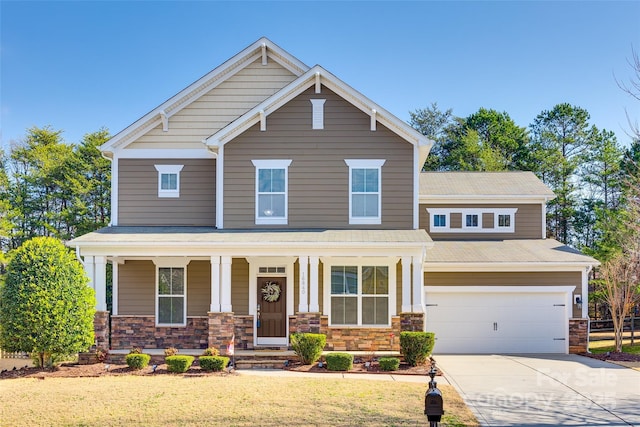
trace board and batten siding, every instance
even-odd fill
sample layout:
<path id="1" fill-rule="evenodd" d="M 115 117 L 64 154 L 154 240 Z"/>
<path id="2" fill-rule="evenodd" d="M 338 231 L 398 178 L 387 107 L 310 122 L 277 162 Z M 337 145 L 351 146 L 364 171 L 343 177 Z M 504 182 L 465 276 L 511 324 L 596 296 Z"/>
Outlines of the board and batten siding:
<path id="1" fill-rule="evenodd" d="M 118 225 L 123 226 L 215 226 L 216 198 L 216 159 L 119 159 L 118 193 Z M 158 198 L 158 172 L 154 166 L 159 164 L 184 165 L 180 175 L 180 198 Z"/>
<path id="2" fill-rule="evenodd" d="M 539 239 L 542 235 L 542 217 L 543 213 L 541 204 L 452 204 L 448 205 L 440 204 L 419 204 L 419 218 L 420 228 L 425 229 L 430 236 L 435 240 L 467 240 L 471 239 L 486 240 L 529 239 Z M 515 219 L 515 231 L 512 233 L 504 233 L 482 232 L 478 233 L 466 232 L 435 232 L 431 230 L 430 216 L 427 210 L 431 208 L 458 209 L 472 209 L 488 210 L 495 209 L 516 208 Z M 452 212 L 450 216 L 450 228 L 462 228 L 462 217 L 460 213 Z M 493 228 L 494 215 L 491 213 L 483 213 L 482 219 L 483 223 L 483 229 Z"/>
<path id="3" fill-rule="evenodd" d="M 255 226 L 255 168 L 251 161 L 259 159 L 292 159 L 288 172 L 288 224 L 275 226 L 273 228 L 358 228 L 411 229 L 413 225 L 413 146 L 379 123 L 376 131 L 370 131 L 370 117 L 324 86 L 318 95 L 311 87 L 266 118 L 266 131 L 260 132 L 258 123 L 225 145 L 224 192 L 224 228 L 270 228 L 264 225 Z M 382 169 L 382 225 L 349 225 L 349 169 L 344 159 L 386 159 Z M 309 99 L 326 99 L 324 106 L 324 129 L 312 130 L 312 105 Z"/>
<path id="4" fill-rule="evenodd" d="M 296 76 L 271 59 L 263 66 L 260 58 L 252 63 L 229 78 L 225 81 L 170 117 L 168 131 L 164 132 L 161 124 L 139 138 L 127 147 L 132 149 L 151 148 L 174 148 L 177 142 L 180 148 L 201 149 L 203 140 L 221 129 L 294 80 Z"/>

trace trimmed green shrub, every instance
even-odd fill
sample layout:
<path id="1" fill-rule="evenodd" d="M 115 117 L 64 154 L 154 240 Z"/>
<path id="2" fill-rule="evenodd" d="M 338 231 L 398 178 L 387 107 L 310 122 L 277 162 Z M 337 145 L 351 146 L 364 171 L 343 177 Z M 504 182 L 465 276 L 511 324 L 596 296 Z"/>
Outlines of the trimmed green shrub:
<path id="1" fill-rule="evenodd" d="M 209 347 L 204 350 L 202 355 L 205 356 L 217 356 L 219 355 L 219 351 L 217 348 L 213 347 Z"/>
<path id="2" fill-rule="evenodd" d="M 135 369 L 142 369 L 146 367 L 149 363 L 151 356 L 147 354 L 137 353 L 131 353 L 126 355 L 125 359 L 126 363 L 130 368 Z"/>
<path id="3" fill-rule="evenodd" d="M 290 336 L 290 340 L 292 348 L 300 360 L 302 364 L 307 365 L 312 364 L 319 359 L 326 344 L 326 335 L 322 334 L 306 333 L 295 333 Z"/>
<path id="4" fill-rule="evenodd" d="M 411 366 L 416 366 L 420 364 L 424 364 L 431 353 L 433 349 L 435 341 L 435 334 L 431 332 L 413 332 L 405 331 L 400 333 L 400 344 L 401 352 L 406 362 Z"/>
<path id="5" fill-rule="evenodd" d="M 52 237 L 37 237 L 27 241 L 11 253 L 2 285 L 0 287 L 0 348 L 8 352 L 26 352 L 34 354 L 37 359 L 37 366 L 51 366 L 65 356 L 85 351 L 94 343 L 94 327 L 93 322 L 96 301 L 94 291 L 87 285 L 89 281 L 82 266 L 73 252 L 66 248 L 61 241 Z"/>
<path id="6" fill-rule="evenodd" d="M 386 371 L 395 371 L 399 369 L 400 361 L 398 358 L 394 357 L 381 357 L 378 361 L 381 370 Z"/>
<path id="7" fill-rule="evenodd" d="M 192 364 L 194 360 L 194 356 L 182 355 L 174 355 L 165 357 L 165 361 L 169 372 L 180 373 L 186 372 Z"/>
<path id="8" fill-rule="evenodd" d="M 334 352 L 336 353 L 330 353 L 325 356 L 326 361 L 328 370 L 335 371 L 349 371 L 353 366 L 353 355 L 346 353 Z"/>
<path id="9" fill-rule="evenodd" d="M 200 356 L 199 359 L 200 368 L 205 371 L 221 371 L 228 365 L 229 361 L 229 357 L 221 356 Z"/>

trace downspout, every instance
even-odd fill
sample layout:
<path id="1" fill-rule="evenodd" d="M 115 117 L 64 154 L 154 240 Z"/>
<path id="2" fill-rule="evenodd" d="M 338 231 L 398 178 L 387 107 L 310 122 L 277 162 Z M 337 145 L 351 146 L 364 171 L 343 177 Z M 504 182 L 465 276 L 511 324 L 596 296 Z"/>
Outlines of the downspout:
<path id="1" fill-rule="evenodd" d="M 76 256 L 79 262 L 85 267 L 85 264 L 83 259 L 81 258 L 79 246 L 77 245 L 76 244 L 75 250 Z"/>

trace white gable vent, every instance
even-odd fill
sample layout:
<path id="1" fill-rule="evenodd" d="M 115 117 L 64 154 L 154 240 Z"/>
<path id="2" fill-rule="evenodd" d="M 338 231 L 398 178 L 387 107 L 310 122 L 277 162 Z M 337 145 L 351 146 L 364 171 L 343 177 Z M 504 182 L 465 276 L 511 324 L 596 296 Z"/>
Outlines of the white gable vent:
<path id="1" fill-rule="evenodd" d="M 324 104 L 327 99 L 311 99 L 312 107 L 312 129 L 324 129 Z"/>

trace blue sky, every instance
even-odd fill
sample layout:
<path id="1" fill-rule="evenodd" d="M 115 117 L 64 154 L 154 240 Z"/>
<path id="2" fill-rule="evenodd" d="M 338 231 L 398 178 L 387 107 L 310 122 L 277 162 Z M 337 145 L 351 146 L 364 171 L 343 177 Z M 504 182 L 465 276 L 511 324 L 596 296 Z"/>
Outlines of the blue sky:
<path id="1" fill-rule="evenodd" d="M 349 2 L 302 2 L 52 1 L 0 1 L 1 30 L 0 55 L 1 63 L 1 134 L 3 146 L 24 136 L 27 127 L 48 125 L 62 130 L 65 141 L 77 142 L 87 133 L 106 127 L 113 135 L 262 36 L 266 36 L 309 66 L 319 64 L 403 120 L 409 120 L 408 112 L 437 102 L 442 109 L 452 108 L 455 115 L 466 117 L 482 107 L 505 111 L 521 126 L 528 126 L 539 113 L 565 101 L 586 109 L 591 115 L 591 124 L 614 131 L 621 143 L 628 144 L 626 110 L 636 121 L 640 116 L 640 104 L 618 89 L 613 75 L 627 81 L 633 74 L 627 62 L 633 47 L 640 52 L 640 1 L 568 2 L 418 2 L 353 1 Z"/>

